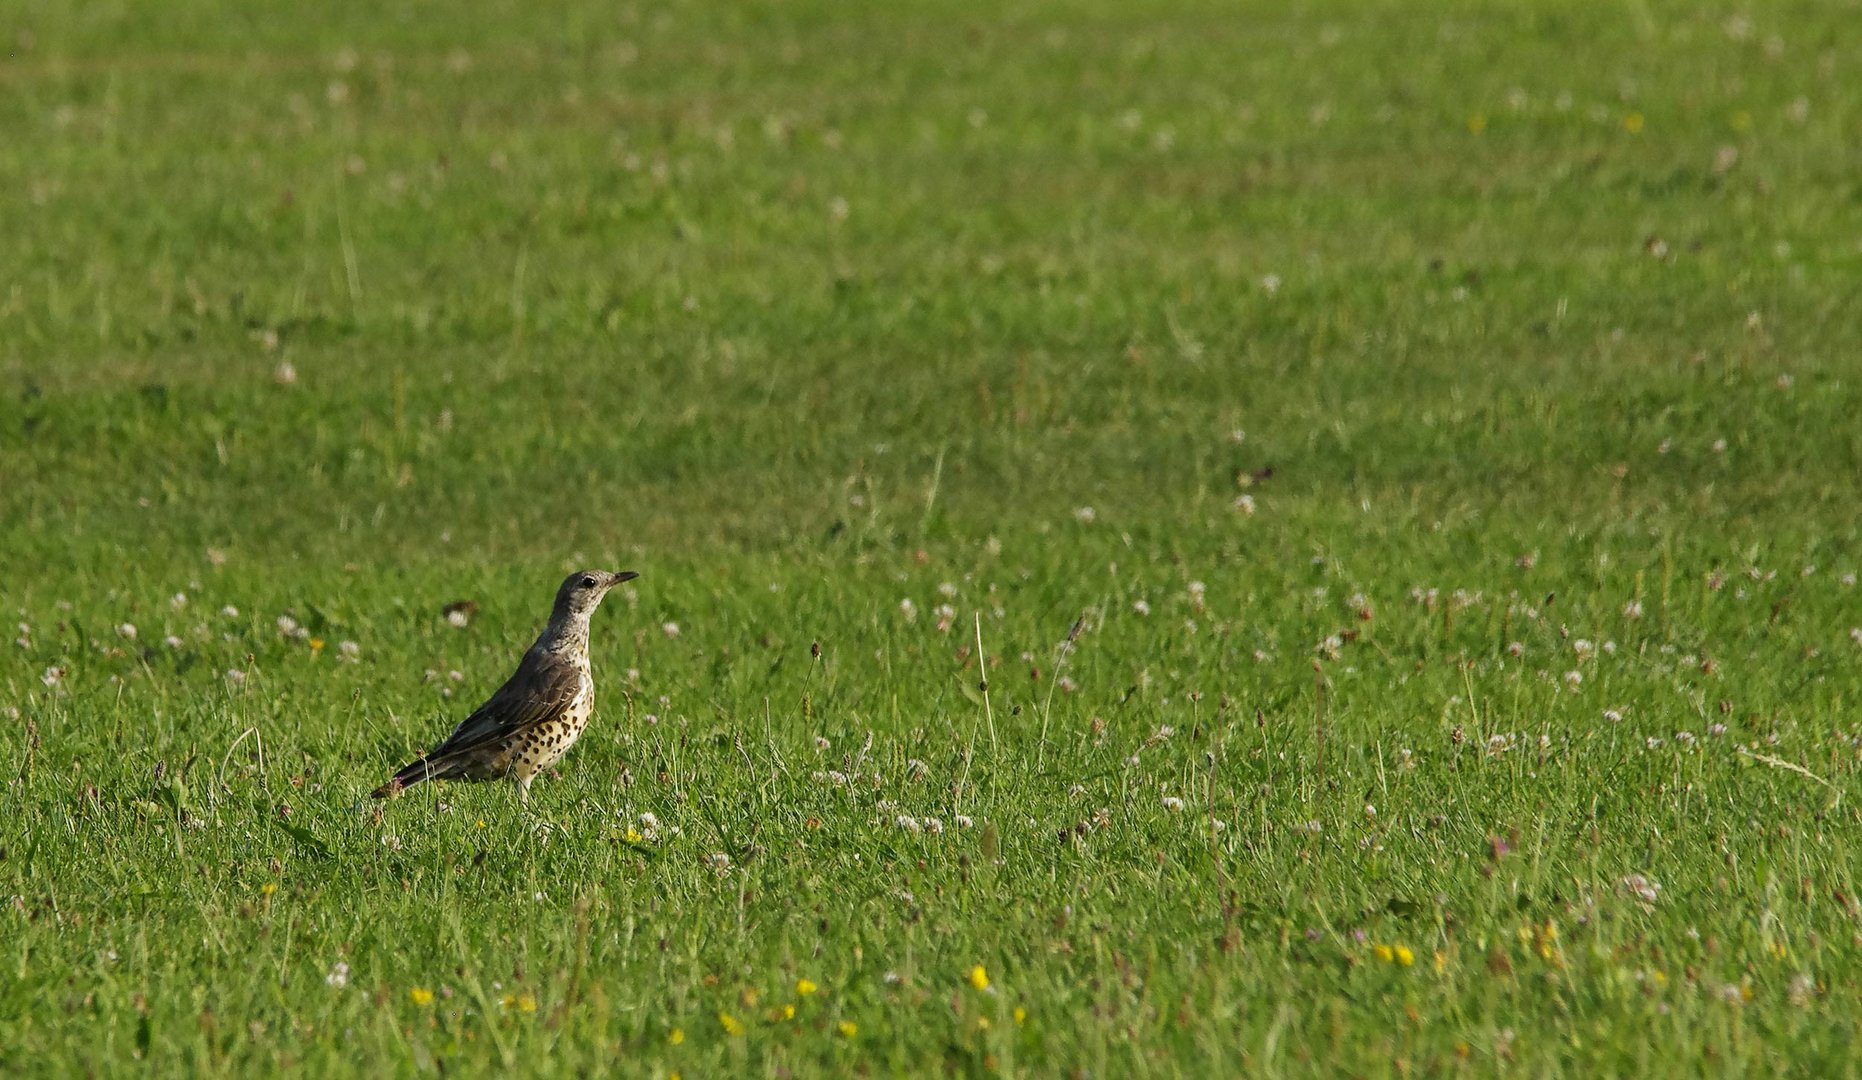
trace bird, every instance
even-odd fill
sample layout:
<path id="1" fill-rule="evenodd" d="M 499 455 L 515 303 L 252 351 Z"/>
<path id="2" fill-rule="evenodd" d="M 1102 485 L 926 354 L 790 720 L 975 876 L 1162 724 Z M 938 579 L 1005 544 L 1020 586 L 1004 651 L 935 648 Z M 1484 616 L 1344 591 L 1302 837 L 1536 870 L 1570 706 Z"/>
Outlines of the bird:
<path id="1" fill-rule="evenodd" d="M 392 778 L 371 792 L 372 799 L 387 799 L 422 781 L 448 779 L 489 780 L 509 778 L 517 784 L 521 801 L 527 804 L 529 787 L 536 775 L 559 761 L 579 738 L 592 715 L 595 691 L 588 650 L 591 617 L 609 590 L 640 575 L 631 571 L 582 570 L 568 576 L 558 590 L 548 624 L 522 658 L 514 674 L 442 742 L 425 755 L 397 771 Z"/>

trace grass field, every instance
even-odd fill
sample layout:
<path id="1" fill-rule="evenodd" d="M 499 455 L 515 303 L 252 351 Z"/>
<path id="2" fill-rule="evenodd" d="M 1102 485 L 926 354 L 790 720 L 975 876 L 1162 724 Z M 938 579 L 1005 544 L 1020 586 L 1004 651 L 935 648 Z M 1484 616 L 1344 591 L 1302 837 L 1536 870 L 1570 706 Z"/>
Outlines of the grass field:
<path id="1" fill-rule="evenodd" d="M 0 650 L 0 1073 L 47 1074 L 617 1073 L 627 1075 L 1854 1075 L 1862 1018 L 1861 626 L 1862 322 L 1861 79 L 1855 5 L 1077 2 L 989 4 L 348 2 L 314 5 L 27 1 L 0 14 L 0 601 L 19 641 Z M 385 806 L 362 797 L 496 687 L 538 630 L 561 575 L 581 565 L 641 571 L 595 618 L 596 723 L 523 809 L 509 785 L 424 786 Z"/>

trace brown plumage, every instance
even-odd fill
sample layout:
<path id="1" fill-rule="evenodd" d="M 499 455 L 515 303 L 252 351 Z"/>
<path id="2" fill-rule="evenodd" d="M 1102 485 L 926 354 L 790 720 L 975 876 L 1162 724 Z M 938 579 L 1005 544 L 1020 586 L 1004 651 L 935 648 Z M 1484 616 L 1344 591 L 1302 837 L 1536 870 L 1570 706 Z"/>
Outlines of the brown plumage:
<path id="1" fill-rule="evenodd" d="M 560 761 L 581 734 L 593 712 L 594 686 L 588 655 L 589 619 L 609 589 L 639 575 L 592 570 L 571 574 L 560 587 L 549 622 L 509 680 L 428 754 L 398 771 L 394 777 L 371 793 L 375 799 L 388 798 L 425 779 L 514 779 L 525 802 L 534 775 Z"/>

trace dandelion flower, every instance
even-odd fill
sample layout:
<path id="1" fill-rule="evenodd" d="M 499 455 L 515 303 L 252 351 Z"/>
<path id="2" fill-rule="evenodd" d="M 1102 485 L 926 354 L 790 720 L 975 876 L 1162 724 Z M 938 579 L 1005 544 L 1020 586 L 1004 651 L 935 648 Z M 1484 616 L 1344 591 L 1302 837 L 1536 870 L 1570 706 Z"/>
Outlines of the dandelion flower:
<path id="1" fill-rule="evenodd" d="M 682 1044 L 685 1039 L 685 1034 L 682 1028 L 678 1027 L 673 1027 L 668 1034 L 668 1039 L 669 1043 L 676 1046 Z"/>
<path id="2" fill-rule="evenodd" d="M 1413 951 L 1408 947 L 1403 945 L 1399 945 L 1394 948 L 1395 961 L 1401 966 L 1407 967 L 1413 965 L 1415 958 Z"/>
<path id="3" fill-rule="evenodd" d="M 967 978 L 971 986 L 977 990 L 981 991 L 989 989 L 990 983 L 985 967 L 978 963 L 969 972 Z"/>
<path id="4" fill-rule="evenodd" d="M 422 987 L 414 987 L 409 990 L 410 998 L 414 1004 L 422 1006 L 431 1004 L 434 999 L 434 994 L 432 990 Z"/>
<path id="5" fill-rule="evenodd" d="M 838 1029 L 842 1036 L 848 1038 L 853 1038 L 857 1032 L 857 1026 L 852 1020 L 843 1020 L 839 1022 Z"/>
<path id="6" fill-rule="evenodd" d="M 806 978 L 800 978 L 796 984 L 796 991 L 799 995 L 806 996 L 816 993 L 819 988 L 815 982 Z"/>
<path id="7" fill-rule="evenodd" d="M 742 1022 L 727 1012 L 719 1012 L 718 1019 L 720 1024 L 728 1035 L 735 1036 L 740 1036 L 744 1034 L 746 1029 Z"/>

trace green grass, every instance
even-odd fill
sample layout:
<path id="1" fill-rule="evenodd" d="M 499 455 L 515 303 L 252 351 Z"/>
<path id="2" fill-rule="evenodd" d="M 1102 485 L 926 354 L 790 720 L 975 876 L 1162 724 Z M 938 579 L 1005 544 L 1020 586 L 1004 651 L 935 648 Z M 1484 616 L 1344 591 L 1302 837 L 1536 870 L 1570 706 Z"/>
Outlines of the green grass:
<path id="1" fill-rule="evenodd" d="M 86 4 L 31 1 L 6 13 L 0 76 L 0 603 L 21 641 L 0 651 L 0 1072 L 419 1073 L 1230 1075 L 1852 1075 L 1862 1004 L 1858 808 L 1862 428 L 1854 13 L 1827 6 L 1128 3 L 850 4 Z M 537 629 L 561 574 L 582 564 L 643 572 L 595 618 L 596 723 L 523 813 L 506 785 L 427 787 L 384 807 L 360 799 L 498 684 Z M 463 630 L 441 615 L 457 599 L 480 605 Z"/>

